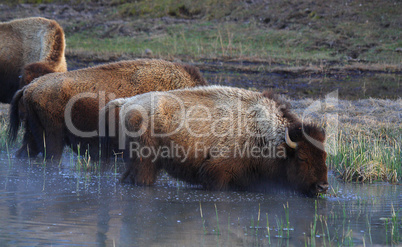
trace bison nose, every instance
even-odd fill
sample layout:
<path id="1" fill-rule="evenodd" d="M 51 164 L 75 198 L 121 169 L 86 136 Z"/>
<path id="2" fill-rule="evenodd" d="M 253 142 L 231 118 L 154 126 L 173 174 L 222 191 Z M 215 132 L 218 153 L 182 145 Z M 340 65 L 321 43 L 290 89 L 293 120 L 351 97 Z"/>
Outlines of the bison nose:
<path id="1" fill-rule="evenodd" d="M 328 190 L 329 186 L 330 185 L 326 182 L 320 182 L 316 184 L 316 188 L 318 193 L 324 193 Z"/>

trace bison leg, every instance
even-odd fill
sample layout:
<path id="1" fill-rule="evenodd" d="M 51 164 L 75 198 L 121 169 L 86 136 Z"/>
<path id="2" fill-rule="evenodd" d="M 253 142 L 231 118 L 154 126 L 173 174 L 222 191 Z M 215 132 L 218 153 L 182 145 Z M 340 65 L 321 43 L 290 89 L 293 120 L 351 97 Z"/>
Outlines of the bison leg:
<path id="1" fill-rule="evenodd" d="M 44 145 L 44 158 L 53 160 L 54 162 L 58 162 L 61 158 L 64 147 L 64 141 L 63 136 L 64 138 L 62 131 L 58 131 L 57 129 L 55 130 L 46 132 L 45 136 Z"/>
<path id="2" fill-rule="evenodd" d="M 155 163 L 153 161 L 152 163 L 152 158 L 137 158 L 132 162 L 130 162 L 129 166 L 123 175 L 121 181 L 125 181 L 128 177 L 133 184 L 142 185 L 146 185 L 148 186 L 154 184 L 155 181 L 157 176 L 158 169 Z"/>
<path id="3" fill-rule="evenodd" d="M 16 152 L 16 157 L 20 158 L 25 157 L 25 158 L 29 157 L 33 157 L 37 156 L 40 151 L 39 151 L 34 138 L 30 131 L 25 131 L 23 138 L 23 144 L 21 148 Z"/>
<path id="4" fill-rule="evenodd" d="M 86 147 L 91 158 L 96 161 L 100 160 L 100 155 L 102 155 L 102 153 L 100 153 L 100 149 L 101 150 L 98 137 L 94 138 L 92 138 L 88 143 Z"/>
<path id="5" fill-rule="evenodd" d="M 25 132 L 27 137 L 26 141 L 29 143 L 31 142 L 33 147 L 36 147 L 38 152 L 42 152 L 44 158 L 50 160 L 51 158 L 54 162 L 58 162 L 60 160 L 64 146 L 64 135 L 60 124 L 47 122 L 46 125 L 43 124 L 33 108 L 28 111 L 29 114 Z"/>
<path id="6" fill-rule="evenodd" d="M 200 180 L 202 185 L 205 189 L 212 190 L 225 190 L 230 188 L 237 187 L 236 184 L 238 181 L 245 173 L 238 170 L 236 171 L 237 168 L 242 166 L 240 165 L 236 165 L 235 162 L 229 162 L 224 159 L 206 159 L 203 163 L 199 172 L 200 176 Z"/>

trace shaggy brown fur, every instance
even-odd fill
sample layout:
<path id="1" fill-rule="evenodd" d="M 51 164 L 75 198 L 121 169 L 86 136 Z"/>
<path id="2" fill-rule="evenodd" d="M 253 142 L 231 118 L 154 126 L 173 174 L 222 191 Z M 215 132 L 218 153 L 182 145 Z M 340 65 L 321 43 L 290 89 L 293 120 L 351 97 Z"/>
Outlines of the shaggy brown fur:
<path id="1" fill-rule="evenodd" d="M 165 91 L 179 88 L 192 87 L 206 84 L 198 69 L 188 65 L 183 65 L 160 60 L 141 59 L 137 60 L 117 62 L 69 72 L 48 74 L 36 79 L 31 83 L 16 93 L 12 101 L 10 109 L 10 120 L 9 139 L 14 141 L 19 127 L 20 117 L 24 121 L 25 129 L 23 144 L 16 156 L 27 156 L 29 149 L 29 155 L 34 156 L 41 152 L 46 153 L 46 158 L 52 158 L 57 161 L 60 157 L 64 146 L 69 144 L 76 152 L 80 144 L 82 154 L 88 148 L 92 159 L 98 159 L 98 135 L 84 136 L 74 130 L 89 132 L 98 130 L 98 122 L 99 108 L 116 97 L 127 97 L 152 91 Z M 71 114 L 65 118 L 66 111 L 71 104 Z M 44 151 L 44 142 L 47 146 Z M 70 127 L 72 122 L 74 128 Z"/>
<path id="2" fill-rule="evenodd" d="M 106 107 L 119 107 L 120 123 L 126 127 L 124 158 L 129 166 L 122 177 L 123 181 L 130 177 L 131 182 L 142 185 L 150 185 L 154 183 L 160 169 L 165 169 L 171 176 L 193 184 L 199 184 L 208 189 L 254 189 L 272 183 L 290 186 L 307 195 L 314 195 L 319 192 L 325 193 L 328 188 L 327 178 L 326 155 L 324 148 L 325 133 L 319 128 L 313 125 L 303 125 L 297 117 L 291 113 L 287 104 L 271 93 L 257 93 L 242 89 L 227 87 L 210 86 L 199 88 L 177 90 L 166 92 L 152 92 L 126 99 L 118 99 L 110 102 Z M 285 140 L 286 128 L 289 129 L 290 139 L 298 145 L 292 149 Z M 142 106 L 147 114 L 134 110 L 133 106 Z M 318 143 L 314 146 L 306 136 L 313 138 Z M 272 151 L 269 156 L 267 149 L 260 151 L 265 147 Z M 137 131 L 139 136 L 133 136 Z"/>
<path id="3" fill-rule="evenodd" d="M 34 18 L 18 19 L 7 22 L 0 23 L 0 102 L 9 103 L 16 91 L 29 83 L 34 79 L 48 73 L 57 72 L 63 72 L 67 71 L 67 67 L 64 53 L 65 47 L 64 31 L 56 21 L 38 17 L 32 17 Z"/>

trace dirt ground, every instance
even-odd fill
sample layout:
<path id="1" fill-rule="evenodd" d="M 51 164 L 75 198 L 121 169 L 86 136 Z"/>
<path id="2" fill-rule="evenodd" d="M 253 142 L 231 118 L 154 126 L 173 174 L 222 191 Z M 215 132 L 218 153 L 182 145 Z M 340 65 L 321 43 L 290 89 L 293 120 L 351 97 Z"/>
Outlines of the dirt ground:
<path id="1" fill-rule="evenodd" d="M 180 1 L 180 5 L 176 6 L 160 16 L 156 5 L 151 11 L 135 10 L 142 7 L 143 0 L 137 3 L 122 5 L 115 1 L 74 1 L 75 5 L 60 1 L 50 4 L 0 4 L 0 21 L 7 21 L 17 18 L 33 16 L 40 16 L 57 20 L 63 27 L 67 36 L 76 33 L 94 32 L 99 38 L 118 37 L 132 37 L 145 33 L 152 35 L 165 34 L 172 24 L 183 23 L 189 25 L 207 22 L 221 23 L 228 22 L 241 24 L 250 22 L 255 23 L 255 27 L 263 29 L 298 31 L 302 32 L 308 27 L 310 31 L 326 34 L 325 29 L 336 34 L 336 38 L 329 40 L 326 36 L 319 37 L 312 43 L 306 44 L 305 50 L 315 50 L 330 46 L 336 53 L 342 53 L 348 57 L 348 61 L 322 61 L 318 63 L 311 61 L 302 61 L 298 66 L 291 61 L 271 61 L 255 58 L 220 57 L 213 59 L 194 57 L 169 57 L 164 59 L 181 61 L 193 64 L 200 68 L 210 83 L 231 85 L 258 90 L 269 88 L 276 88 L 278 92 L 298 99 L 302 98 L 321 97 L 327 93 L 338 89 L 342 99 L 377 98 L 398 99 L 402 93 L 401 82 L 402 76 L 402 63 L 384 64 L 384 62 L 368 63 L 360 57 L 375 48 L 379 55 L 385 54 L 381 45 L 380 36 L 376 39 L 377 34 L 373 33 L 373 42 L 353 43 L 354 37 L 353 23 L 374 30 L 397 30 L 402 24 L 402 18 L 395 18 L 398 9 L 402 9 L 399 2 L 385 1 L 378 3 L 363 1 L 330 0 L 323 3 L 309 0 L 299 1 L 275 1 L 246 1 L 239 3 L 232 1 L 216 2 L 214 6 L 204 6 L 198 1 L 194 1 L 193 7 L 186 1 Z M 102 63 L 149 56 L 145 54 L 128 54 L 99 53 L 70 49 L 67 44 L 66 56 L 69 70 L 77 69 Z M 402 58 L 402 50 L 397 47 L 386 51 Z M 400 30 L 390 34 L 389 40 L 398 39 Z M 293 42 L 303 42 L 303 40 L 297 40 Z"/>

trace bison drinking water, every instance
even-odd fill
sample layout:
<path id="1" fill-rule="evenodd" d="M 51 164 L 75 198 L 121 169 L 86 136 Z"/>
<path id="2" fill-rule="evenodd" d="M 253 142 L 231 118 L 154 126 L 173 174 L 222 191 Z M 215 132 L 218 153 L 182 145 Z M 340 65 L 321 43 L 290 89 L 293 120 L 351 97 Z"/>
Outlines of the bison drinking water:
<path id="1" fill-rule="evenodd" d="M 99 154 L 98 129 L 98 121 L 99 109 L 112 99 L 119 97 L 127 97 L 151 91 L 164 91 L 207 84 L 198 69 L 193 66 L 173 63 L 161 60 L 144 59 L 129 61 L 123 61 L 69 72 L 49 74 L 36 79 L 16 93 L 11 103 L 10 110 L 9 139 L 14 140 L 18 131 L 21 119 L 24 123 L 25 129 L 22 147 L 17 151 L 17 156 L 35 156 L 41 152 L 49 159 L 59 160 L 65 145 L 71 146 L 76 153 L 80 147 L 83 154 L 87 149 L 91 157 L 97 159 Z"/>
<path id="2" fill-rule="evenodd" d="M 289 106 L 275 95 L 267 92 L 263 94 L 242 89 L 229 87 L 212 86 L 189 89 L 175 90 L 167 92 L 152 92 L 125 99 L 117 99 L 108 103 L 103 112 L 113 117 L 118 111 L 121 131 L 126 134 L 119 138 L 124 148 L 124 158 L 129 166 L 122 177 L 123 181 L 129 178 L 133 183 L 141 185 L 152 185 L 155 181 L 158 173 L 162 168 L 172 176 L 192 184 L 199 184 L 208 189 L 254 189 L 271 183 L 289 186 L 307 195 L 313 195 L 326 192 L 328 188 L 327 178 L 326 155 L 324 148 L 325 132 L 313 124 L 304 125 L 296 116 L 290 113 Z"/>
<path id="3" fill-rule="evenodd" d="M 68 71 L 65 59 L 65 43 L 63 30 L 56 21 L 38 17 L 32 17 L 34 18 L 18 19 L 8 22 L 0 23 L 0 102 L 9 103 L 17 90 L 30 82 L 34 79 L 48 73 Z"/>

